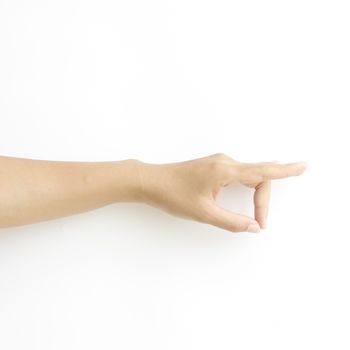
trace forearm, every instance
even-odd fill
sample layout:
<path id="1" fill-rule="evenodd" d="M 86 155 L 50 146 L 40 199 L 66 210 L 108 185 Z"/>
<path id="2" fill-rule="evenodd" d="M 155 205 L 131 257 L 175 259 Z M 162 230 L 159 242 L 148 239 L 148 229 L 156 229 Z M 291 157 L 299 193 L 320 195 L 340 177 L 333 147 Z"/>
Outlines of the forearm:
<path id="1" fill-rule="evenodd" d="M 49 161 L 7 157 L 0 157 L 0 227 L 5 227 L 21 225 L 62 217 L 91 210 L 116 202 L 130 202 L 140 200 L 140 180 L 138 170 L 138 161 L 132 159 L 128 160 L 104 162 L 75 162 Z"/>

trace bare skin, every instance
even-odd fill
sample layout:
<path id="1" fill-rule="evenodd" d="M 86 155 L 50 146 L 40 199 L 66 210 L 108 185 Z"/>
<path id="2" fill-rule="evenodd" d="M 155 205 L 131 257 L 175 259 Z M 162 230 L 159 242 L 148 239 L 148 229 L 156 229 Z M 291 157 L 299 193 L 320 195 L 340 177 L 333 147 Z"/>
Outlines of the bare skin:
<path id="1" fill-rule="evenodd" d="M 224 154 L 219 153 L 205 157 L 176 163 L 158 164 L 147 163 L 134 159 L 105 162 L 71 162 L 38 160 L 0 156 L 0 227 L 7 227 L 23 225 L 58 218 L 91 210 L 117 202 L 141 202 L 156 207 L 176 216 L 216 226 L 232 232 L 259 232 L 261 228 L 266 228 L 271 180 L 301 175 L 308 165 L 304 162 L 281 164 L 275 162 L 255 163 L 245 163 L 239 162 Z M 216 201 L 218 193 L 223 186 L 242 184 L 255 189 L 254 198 L 255 217 L 253 218 L 221 208 Z"/>

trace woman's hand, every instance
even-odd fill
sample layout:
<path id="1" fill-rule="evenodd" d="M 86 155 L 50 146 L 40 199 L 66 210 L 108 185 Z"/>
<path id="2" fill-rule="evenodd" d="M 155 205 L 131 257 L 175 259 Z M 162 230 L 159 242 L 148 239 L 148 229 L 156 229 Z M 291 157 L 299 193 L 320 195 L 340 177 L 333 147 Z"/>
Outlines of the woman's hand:
<path id="1" fill-rule="evenodd" d="M 141 187 L 141 201 L 164 210 L 171 214 L 209 224 L 234 232 L 246 231 L 256 233 L 266 226 L 270 193 L 270 180 L 279 179 L 302 174 L 308 165 L 304 162 L 287 164 L 279 164 L 275 162 L 257 163 L 241 163 L 224 154 L 219 153 L 206 157 L 177 163 L 161 164 L 153 164 L 138 162 Z M 254 197 L 255 219 L 247 216 L 229 211 L 217 205 L 216 199 L 221 187 L 238 184 L 239 183 L 255 189 Z"/>
<path id="2" fill-rule="evenodd" d="M 269 163 L 240 163 L 223 154 L 216 154 L 207 157 L 175 163 L 161 164 L 150 164 L 133 159 L 105 162 L 74 162 L 39 160 L 0 156 L 0 227 L 18 226 L 75 214 L 91 210 L 117 202 L 131 202 L 140 201 L 160 208 L 172 214 L 210 224 L 235 232 L 242 231 L 257 232 L 266 226 L 270 188 L 270 180 L 299 175 L 306 169 L 306 163 L 283 164 Z M 221 187 L 239 183 L 254 188 L 255 219 L 229 211 L 218 206 L 215 201 Z"/>

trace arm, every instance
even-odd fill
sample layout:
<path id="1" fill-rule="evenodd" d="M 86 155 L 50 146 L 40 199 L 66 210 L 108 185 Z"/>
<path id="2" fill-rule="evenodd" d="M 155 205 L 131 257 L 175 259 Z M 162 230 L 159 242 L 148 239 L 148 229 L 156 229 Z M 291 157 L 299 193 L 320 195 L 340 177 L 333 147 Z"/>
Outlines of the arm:
<path id="1" fill-rule="evenodd" d="M 139 182 L 134 159 L 111 162 L 76 162 L 50 161 L 5 157 L 0 157 L 0 227 L 15 226 L 62 217 L 91 210 L 119 201 L 129 202 L 138 200 L 139 194 Z"/>
<path id="2" fill-rule="evenodd" d="M 306 163 L 279 164 L 273 163 L 241 163 L 223 154 L 215 154 L 210 156 L 176 163 L 160 164 L 146 163 L 133 159 L 105 162 L 72 162 L 39 160 L 7 157 L 0 157 L 0 228 L 27 224 L 62 217 L 95 209 L 116 202 L 142 202 L 159 208 L 173 215 L 217 226 L 233 232 L 244 231 L 259 232 L 260 228 L 265 228 L 270 190 L 270 180 L 299 175 L 306 169 Z M 219 207 L 215 201 L 221 187 L 238 183 L 255 188 L 254 202 L 255 208 L 255 219 Z"/>

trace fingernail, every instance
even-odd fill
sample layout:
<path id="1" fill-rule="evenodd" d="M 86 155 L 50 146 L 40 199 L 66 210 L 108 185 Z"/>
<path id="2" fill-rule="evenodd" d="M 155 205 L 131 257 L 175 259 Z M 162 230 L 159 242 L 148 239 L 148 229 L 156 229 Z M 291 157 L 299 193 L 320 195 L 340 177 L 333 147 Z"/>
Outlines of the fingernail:
<path id="1" fill-rule="evenodd" d="M 308 162 L 304 161 L 303 162 L 299 162 L 295 164 L 299 167 L 299 173 L 301 176 L 302 172 L 303 174 L 304 172 L 308 166 Z"/>
<path id="2" fill-rule="evenodd" d="M 264 222 L 263 229 L 266 229 L 267 225 L 267 216 L 265 216 Z"/>
<path id="3" fill-rule="evenodd" d="M 260 231 L 260 226 L 256 223 L 252 223 L 248 225 L 247 232 L 254 233 L 259 233 Z"/>
<path id="4" fill-rule="evenodd" d="M 308 166 L 308 162 L 306 161 L 301 161 L 296 163 L 298 164 L 298 165 L 302 167 L 307 167 Z"/>

